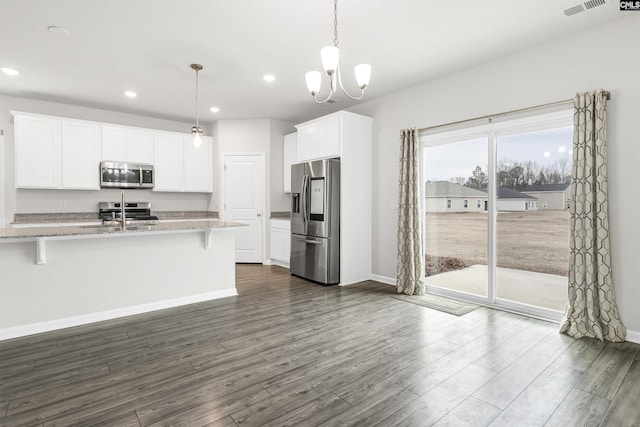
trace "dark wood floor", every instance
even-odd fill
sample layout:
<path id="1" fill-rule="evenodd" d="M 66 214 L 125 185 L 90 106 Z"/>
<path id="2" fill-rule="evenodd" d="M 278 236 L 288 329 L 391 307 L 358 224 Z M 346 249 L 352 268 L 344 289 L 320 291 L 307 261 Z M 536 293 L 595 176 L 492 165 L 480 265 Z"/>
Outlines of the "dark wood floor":
<path id="1" fill-rule="evenodd" d="M 557 334 L 557 325 L 485 308 L 458 317 L 392 298 L 394 288 L 371 281 L 345 288 L 318 286 L 290 276 L 284 268 L 241 264 L 237 270 L 239 296 L 0 343 L 0 426 L 158 426 L 314 426 L 318 425 L 409 426 L 445 425 L 458 426 L 562 426 L 581 425 L 640 426 L 640 346 L 633 344 L 607 344 L 592 340 L 576 340 Z"/>

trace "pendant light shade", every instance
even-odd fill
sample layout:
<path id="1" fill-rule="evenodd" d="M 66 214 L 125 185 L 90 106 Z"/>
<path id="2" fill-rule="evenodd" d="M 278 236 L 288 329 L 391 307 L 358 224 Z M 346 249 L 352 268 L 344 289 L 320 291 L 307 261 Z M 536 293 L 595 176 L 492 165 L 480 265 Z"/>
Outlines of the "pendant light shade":
<path id="1" fill-rule="evenodd" d="M 320 50 L 321 56 L 321 60 L 325 71 L 328 75 L 332 75 L 337 69 L 339 61 L 339 49 L 335 46 L 326 46 Z"/>
<path id="2" fill-rule="evenodd" d="M 312 95 L 316 94 L 320 91 L 321 83 L 321 73 L 318 71 L 310 71 L 305 74 L 305 78 L 308 89 Z"/>
<path id="3" fill-rule="evenodd" d="M 368 85 L 370 80 L 371 72 L 371 66 L 368 64 L 360 64 L 354 67 L 356 80 L 358 85 L 361 89 L 365 89 Z"/>

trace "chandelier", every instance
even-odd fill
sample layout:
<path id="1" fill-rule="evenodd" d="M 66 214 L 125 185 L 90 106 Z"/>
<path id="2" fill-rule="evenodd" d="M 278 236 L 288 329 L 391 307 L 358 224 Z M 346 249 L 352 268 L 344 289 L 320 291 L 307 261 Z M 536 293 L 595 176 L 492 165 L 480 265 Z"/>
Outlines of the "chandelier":
<path id="1" fill-rule="evenodd" d="M 320 52 L 323 67 L 329 78 L 329 94 L 325 99 L 319 100 L 317 96 L 320 90 L 322 77 L 321 72 L 317 71 L 311 71 L 306 73 L 305 78 L 308 89 L 316 103 L 320 104 L 325 103 L 331 99 L 339 86 L 342 92 L 349 98 L 355 100 L 359 100 L 363 98 L 365 90 L 368 86 L 371 74 L 371 66 L 368 64 L 360 64 L 355 67 L 355 75 L 357 84 L 361 90 L 360 96 L 353 96 L 348 93 L 343 86 L 341 79 L 339 60 L 338 26 L 337 19 L 337 0 L 334 0 L 334 38 L 333 45 L 322 48 Z"/>
<path id="2" fill-rule="evenodd" d="M 196 90 L 195 95 L 196 125 L 191 128 L 192 142 L 197 149 L 202 143 L 202 139 L 203 131 L 199 126 L 198 117 L 198 74 L 204 67 L 200 64 L 191 64 L 191 68 L 196 71 Z"/>

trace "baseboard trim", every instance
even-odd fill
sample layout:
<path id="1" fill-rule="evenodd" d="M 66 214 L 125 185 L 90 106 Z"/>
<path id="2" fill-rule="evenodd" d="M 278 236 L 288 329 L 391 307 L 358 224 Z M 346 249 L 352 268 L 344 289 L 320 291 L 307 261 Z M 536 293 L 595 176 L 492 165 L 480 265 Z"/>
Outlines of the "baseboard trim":
<path id="1" fill-rule="evenodd" d="M 375 281 L 394 286 L 396 286 L 396 279 L 394 278 L 379 275 L 373 274 L 371 276 L 371 280 Z"/>
<path id="2" fill-rule="evenodd" d="M 282 261 L 273 259 L 271 261 L 272 266 L 273 265 L 274 265 L 289 269 L 290 267 L 290 266 L 289 262 Z"/>
<path id="3" fill-rule="evenodd" d="M 628 330 L 627 332 L 626 341 L 632 342 L 635 343 L 640 344 L 640 332 L 636 331 L 632 331 Z"/>
<path id="4" fill-rule="evenodd" d="M 65 318 L 42 322 L 0 329 L 0 341 L 61 329 L 77 326 L 139 314 L 170 308 L 238 295 L 235 287 L 229 289 L 167 300 L 154 302 L 133 306 Z"/>

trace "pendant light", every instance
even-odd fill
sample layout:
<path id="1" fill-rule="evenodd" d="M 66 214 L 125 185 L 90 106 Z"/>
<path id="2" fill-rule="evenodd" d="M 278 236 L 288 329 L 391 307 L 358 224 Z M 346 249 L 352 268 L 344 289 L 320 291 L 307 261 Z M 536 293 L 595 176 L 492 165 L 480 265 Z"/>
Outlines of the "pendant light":
<path id="1" fill-rule="evenodd" d="M 191 68 L 196 71 L 196 90 L 195 94 L 196 94 L 195 98 L 196 106 L 196 125 L 192 127 L 191 132 L 193 145 L 197 148 L 202 144 L 202 138 L 203 133 L 202 128 L 199 127 L 198 116 L 198 74 L 204 67 L 200 64 L 191 64 Z"/>
<path id="2" fill-rule="evenodd" d="M 368 64 L 360 64 L 356 66 L 354 70 L 357 83 L 361 91 L 360 96 L 353 96 L 348 93 L 342 85 L 339 63 L 338 22 L 337 19 L 337 0 L 334 0 L 334 38 L 333 45 L 322 48 L 320 52 L 323 67 L 329 78 L 329 94 L 325 99 L 319 100 L 317 96 L 320 90 L 322 77 L 321 72 L 317 71 L 311 71 L 306 73 L 305 78 L 308 89 L 316 103 L 320 104 L 325 103 L 331 99 L 339 86 L 342 92 L 349 98 L 355 100 L 359 100 L 363 98 L 365 90 L 368 86 L 371 74 L 371 66 Z"/>

